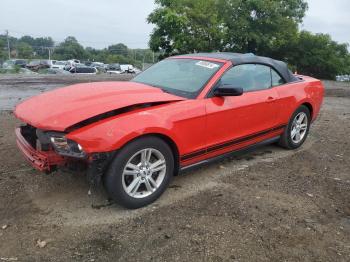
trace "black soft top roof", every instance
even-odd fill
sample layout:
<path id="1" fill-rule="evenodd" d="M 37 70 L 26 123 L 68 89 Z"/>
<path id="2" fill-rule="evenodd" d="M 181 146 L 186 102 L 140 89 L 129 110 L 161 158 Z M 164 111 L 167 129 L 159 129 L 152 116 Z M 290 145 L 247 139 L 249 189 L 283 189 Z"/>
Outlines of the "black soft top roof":
<path id="1" fill-rule="evenodd" d="M 197 53 L 193 54 L 181 55 L 181 57 L 206 57 L 211 58 L 231 61 L 234 65 L 247 64 L 262 64 L 267 65 L 273 68 L 288 82 L 293 82 L 299 80 L 292 73 L 288 68 L 286 63 L 282 61 L 272 59 L 272 58 L 257 56 L 251 53 L 245 54 L 238 53 L 222 52 L 217 53 Z"/>

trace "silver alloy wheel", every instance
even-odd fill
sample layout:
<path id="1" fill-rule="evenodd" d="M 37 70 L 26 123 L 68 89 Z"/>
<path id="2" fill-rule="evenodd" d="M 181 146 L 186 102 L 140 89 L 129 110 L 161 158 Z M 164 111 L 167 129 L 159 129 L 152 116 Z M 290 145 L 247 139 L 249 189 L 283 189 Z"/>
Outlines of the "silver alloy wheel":
<path id="1" fill-rule="evenodd" d="M 166 172 L 166 163 L 165 158 L 161 152 L 153 148 L 147 148 L 139 151 L 132 156 L 128 161 L 124 168 L 122 176 L 122 180 L 123 188 L 128 195 L 135 198 L 143 198 L 148 196 L 155 192 L 163 182 Z"/>
<path id="2" fill-rule="evenodd" d="M 294 143 L 297 144 L 301 142 L 305 136 L 307 131 L 308 125 L 308 118 L 306 113 L 304 112 L 299 112 L 301 113 L 297 114 L 293 121 L 291 129 L 291 138 Z"/>

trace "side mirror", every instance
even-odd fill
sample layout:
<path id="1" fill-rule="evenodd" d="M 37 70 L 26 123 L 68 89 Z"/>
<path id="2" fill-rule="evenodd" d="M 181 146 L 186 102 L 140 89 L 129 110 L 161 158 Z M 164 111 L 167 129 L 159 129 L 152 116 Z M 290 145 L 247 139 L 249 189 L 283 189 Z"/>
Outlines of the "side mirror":
<path id="1" fill-rule="evenodd" d="M 217 97 L 226 96 L 241 96 L 243 93 L 243 88 L 239 87 L 236 87 L 228 85 L 221 85 L 215 89 L 214 92 L 214 96 L 219 96 Z"/>

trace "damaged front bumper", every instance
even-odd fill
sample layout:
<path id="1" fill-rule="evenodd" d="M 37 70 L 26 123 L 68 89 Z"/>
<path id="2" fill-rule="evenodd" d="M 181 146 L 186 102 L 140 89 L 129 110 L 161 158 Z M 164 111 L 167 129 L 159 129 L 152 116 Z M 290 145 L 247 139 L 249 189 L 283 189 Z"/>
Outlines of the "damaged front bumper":
<path id="1" fill-rule="evenodd" d="M 23 137 L 20 127 L 15 129 L 16 139 L 17 145 L 27 161 L 35 168 L 40 171 L 45 172 L 49 172 L 53 170 L 57 166 L 63 165 L 67 162 L 62 156 L 58 155 L 55 151 L 51 150 L 47 151 L 42 151 L 34 149 L 30 143 Z"/>
<path id="2" fill-rule="evenodd" d="M 49 173 L 59 167 L 67 168 L 70 170 L 86 170 L 88 182 L 91 184 L 99 184 L 100 181 L 103 174 L 106 170 L 112 158 L 115 156 L 116 152 L 96 153 L 88 155 L 84 158 L 67 157 L 56 152 L 53 147 L 49 144 L 48 139 L 40 132 L 35 128 L 28 125 L 16 128 L 15 132 L 17 145 L 27 161 L 36 169 L 42 172 Z"/>

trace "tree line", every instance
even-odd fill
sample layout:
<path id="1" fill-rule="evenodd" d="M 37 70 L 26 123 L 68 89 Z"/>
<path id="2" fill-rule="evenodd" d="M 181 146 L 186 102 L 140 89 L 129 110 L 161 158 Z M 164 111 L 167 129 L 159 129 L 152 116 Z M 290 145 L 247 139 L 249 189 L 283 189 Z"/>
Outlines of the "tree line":
<path id="1" fill-rule="evenodd" d="M 266 1 L 254 0 L 155 0 L 157 7 L 147 18 L 148 22 L 155 25 L 149 43 L 150 49 L 131 49 L 121 43 L 109 46 L 103 49 L 97 49 L 90 47 L 84 47 L 72 36 L 67 37 L 64 41 L 56 45 L 51 37 L 44 37 L 34 38 L 30 36 L 24 36 L 20 38 L 9 37 L 12 57 L 30 59 L 43 58 L 47 59 L 49 51 L 52 59 L 60 60 L 75 59 L 108 63 L 129 63 L 140 67 L 142 63 L 152 63 L 156 60 L 176 54 L 224 51 L 244 53 L 252 53 L 286 61 L 292 70 L 299 73 L 325 79 L 334 79 L 337 74 L 350 74 L 350 56 L 347 44 L 336 43 L 328 34 L 316 34 L 299 29 L 308 8 L 307 2 L 303 0 L 270 0 Z M 0 60 L 5 60 L 7 56 L 7 39 L 5 35 L 0 35 Z"/>
<path id="2" fill-rule="evenodd" d="M 97 49 L 90 47 L 83 47 L 75 37 L 69 36 L 62 42 L 56 45 L 54 41 L 51 37 L 41 37 L 35 38 L 31 36 L 24 36 L 19 38 L 13 37 L 9 37 L 10 49 L 10 54 L 11 58 L 30 59 L 46 59 L 50 58 L 56 60 L 78 59 L 84 61 L 92 61 L 108 63 L 132 64 L 141 68 L 142 63 L 153 63 L 155 58 L 157 58 L 150 49 L 132 49 L 121 43 L 111 45 L 103 49 Z M 0 35 L 0 61 L 8 60 L 7 35 Z"/>
<path id="3" fill-rule="evenodd" d="M 326 34 L 315 34 L 299 29 L 308 7 L 307 2 L 303 0 L 272 0 L 266 1 L 254 0 L 156 0 L 157 7 L 148 17 L 148 22 L 154 24 L 155 28 L 152 33 L 149 44 L 151 49 L 156 52 L 162 52 L 164 57 L 176 54 L 200 52 L 226 51 L 244 53 L 252 53 L 286 61 L 292 70 L 301 74 L 305 74 L 324 79 L 334 79 L 337 74 L 350 74 L 350 57 L 347 44 L 339 44 Z"/>

